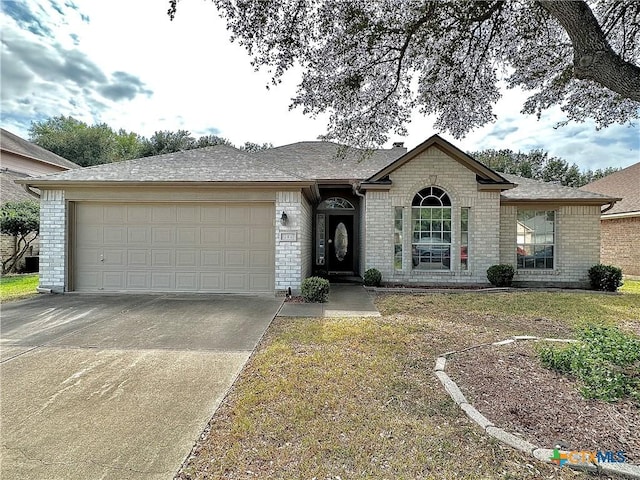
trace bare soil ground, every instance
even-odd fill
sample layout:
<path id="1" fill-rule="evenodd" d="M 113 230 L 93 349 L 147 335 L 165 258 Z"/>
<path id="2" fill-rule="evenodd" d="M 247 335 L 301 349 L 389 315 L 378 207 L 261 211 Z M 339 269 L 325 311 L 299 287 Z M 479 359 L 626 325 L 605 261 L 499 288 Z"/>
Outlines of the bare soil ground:
<path id="1" fill-rule="evenodd" d="M 584 398 L 579 394 L 577 382 L 542 367 L 536 356 L 533 342 L 522 341 L 510 345 L 481 347 L 453 355 L 448 359 L 446 371 L 478 410 L 496 425 L 518 435 L 543 448 L 552 448 L 559 442 L 567 446 L 569 450 L 606 451 L 624 451 L 627 461 L 636 464 L 640 463 L 640 409 L 629 401 L 613 403 Z"/>

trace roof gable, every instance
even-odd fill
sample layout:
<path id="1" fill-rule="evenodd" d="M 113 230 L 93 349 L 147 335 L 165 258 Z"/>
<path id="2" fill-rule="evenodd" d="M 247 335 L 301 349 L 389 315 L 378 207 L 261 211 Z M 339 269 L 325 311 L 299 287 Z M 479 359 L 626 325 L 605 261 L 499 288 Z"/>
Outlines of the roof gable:
<path id="1" fill-rule="evenodd" d="M 368 179 L 366 183 L 374 183 L 382 181 L 390 174 L 394 171 L 410 161 L 431 147 L 437 148 L 476 174 L 478 183 L 485 185 L 493 185 L 502 189 L 512 188 L 514 185 L 502 176 L 488 167 L 467 154 L 438 135 L 434 134 L 421 144 L 394 161 L 377 172 Z"/>

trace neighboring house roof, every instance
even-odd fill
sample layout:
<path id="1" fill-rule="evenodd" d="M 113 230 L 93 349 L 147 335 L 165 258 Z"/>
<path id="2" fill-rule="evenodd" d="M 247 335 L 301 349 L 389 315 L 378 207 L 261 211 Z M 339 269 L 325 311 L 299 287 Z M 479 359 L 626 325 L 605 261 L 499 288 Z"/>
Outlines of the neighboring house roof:
<path id="1" fill-rule="evenodd" d="M 20 182 L 31 185 L 44 186 L 48 184 L 66 184 L 78 182 L 148 183 L 185 182 L 231 182 L 235 183 L 258 182 L 304 182 L 304 179 L 286 172 L 255 157 L 230 146 L 218 145 L 210 147 L 201 148 L 119 162 L 105 164 L 38 177 Z"/>
<path id="2" fill-rule="evenodd" d="M 404 154 L 407 150 L 402 147 L 395 147 L 391 149 L 363 150 L 325 141 L 306 141 L 255 152 L 252 155 L 295 175 L 308 179 L 317 180 L 361 180 L 366 179 Z"/>
<path id="3" fill-rule="evenodd" d="M 376 172 L 367 180 L 366 184 L 374 184 L 385 181 L 386 177 L 394 171 L 431 147 L 437 148 L 451 157 L 476 174 L 479 183 L 490 188 L 497 188 L 501 190 L 512 188 L 514 186 L 501 175 L 475 159 L 439 136 L 435 134 L 413 149 L 382 168 Z"/>
<path id="4" fill-rule="evenodd" d="M 38 201 L 35 197 L 27 193 L 22 186 L 15 183 L 15 180 L 27 178 L 29 175 L 8 171 L 0 171 L 0 194 L 2 203 L 13 201 L 22 201 L 27 200 Z"/>
<path id="5" fill-rule="evenodd" d="M 619 200 L 619 198 L 581 190 L 576 188 L 568 187 L 555 183 L 531 179 L 503 173 L 501 175 L 509 181 L 518 185 L 514 188 L 501 193 L 502 201 L 511 202 L 555 202 L 559 201 L 586 204 L 602 205 Z"/>
<path id="6" fill-rule="evenodd" d="M 0 129 L 0 150 L 9 152 L 17 155 L 60 167 L 67 169 L 78 169 L 82 167 L 60 156 L 22 138 L 4 129 Z"/>
<path id="7" fill-rule="evenodd" d="M 640 214 L 640 161 L 626 168 L 606 176 L 580 188 L 583 190 L 623 198 L 614 207 L 603 214 L 604 217 L 616 215 L 637 213 Z"/>

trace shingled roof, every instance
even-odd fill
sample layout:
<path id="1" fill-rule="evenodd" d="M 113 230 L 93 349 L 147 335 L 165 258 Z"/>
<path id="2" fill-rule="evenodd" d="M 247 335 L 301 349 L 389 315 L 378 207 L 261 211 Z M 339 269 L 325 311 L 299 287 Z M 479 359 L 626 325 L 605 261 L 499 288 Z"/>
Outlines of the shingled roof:
<path id="1" fill-rule="evenodd" d="M 407 149 L 400 147 L 395 147 L 391 149 L 381 149 L 368 151 L 325 141 L 305 141 L 260 151 L 253 153 L 252 155 L 291 173 L 304 178 L 316 180 L 362 180 L 368 178 L 404 154 Z"/>
<path id="2" fill-rule="evenodd" d="M 36 200 L 32 195 L 28 194 L 22 186 L 15 183 L 15 180 L 27 178 L 29 176 L 25 174 L 7 171 L 0 171 L 0 182 L 1 200 L 3 204 L 10 201 L 14 202 L 19 201 L 32 200 L 32 201 Z"/>
<path id="3" fill-rule="evenodd" d="M 58 183 L 93 182 L 133 183 L 144 182 L 239 182 L 301 182 L 305 179 L 281 170 L 275 166 L 262 161 L 258 158 L 226 145 L 219 145 L 197 149 L 189 150 L 119 162 L 105 164 L 43 176 L 20 182 L 35 185 L 42 185 Z"/>
<path id="4" fill-rule="evenodd" d="M 4 129 L 0 129 L 0 150 L 12 153 L 46 163 L 70 169 L 80 169 L 80 166 L 60 156 L 22 138 Z"/>
<path id="5" fill-rule="evenodd" d="M 604 216 L 632 213 L 634 212 L 640 214 L 640 161 L 622 170 L 613 173 L 580 188 L 583 190 L 623 198 L 613 208 L 605 213 Z"/>
<path id="6" fill-rule="evenodd" d="M 518 185 L 514 188 L 501 193 L 501 199 L 508 201 L 535 202 L 550 202 L 557 201 L 593 204 L 603 205 L 618 200 L 619 198 L 560 185 L 556 183 L 548 182 L 521 177 L 516 175 L 501 173 L 501 175 L 509 181 Z"/>

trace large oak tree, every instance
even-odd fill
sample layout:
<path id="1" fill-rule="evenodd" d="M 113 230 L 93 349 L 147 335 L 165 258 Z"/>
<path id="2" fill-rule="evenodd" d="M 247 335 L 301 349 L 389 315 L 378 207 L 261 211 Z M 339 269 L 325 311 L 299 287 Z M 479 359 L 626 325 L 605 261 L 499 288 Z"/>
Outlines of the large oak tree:
<path id="1" fill-rule="evenodd" d="M 291 105 L 311 115 L 330 112 L 327 137 L 362 145 L 385 143 L 388 133 L 405 134 L 405 127 L 415 109 L 425 115 L 436 114 L 435 127 L 458 137 L 495 119 L 493 107 L 500 96 L 501 80 L 509 87 L 521 87 L 531 93 L 522 107 L 522 112 L 538 114 L 557 104 L 565 112 L 567 121 L 593 119 L 600 128 L 614 122 L 625 123 L 639 116 L 640 96 L 640 2 L 632 0 L 572 1 L 513 1 L 323 0 L 213 0 L 232 34 L 232 39 L 246 47 L 256 68 L 267 67 L 277 85 L 286 71 L 297 65 L 303 69 L 302 81 Z M 169 13 L 172 18 L 176 13 L 177 0 L 171 0 Z"/>

